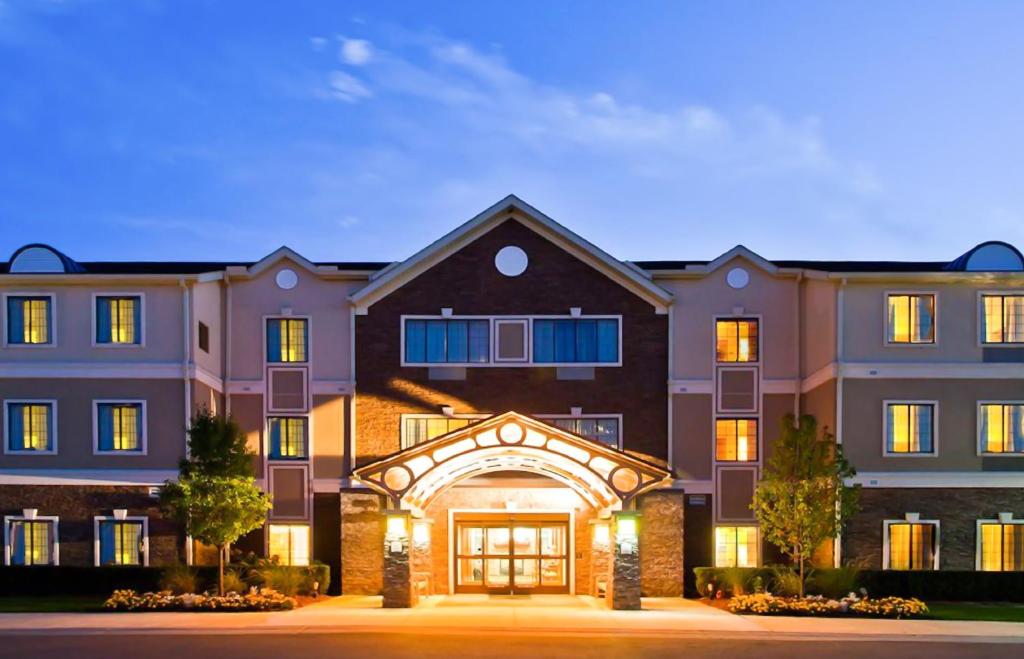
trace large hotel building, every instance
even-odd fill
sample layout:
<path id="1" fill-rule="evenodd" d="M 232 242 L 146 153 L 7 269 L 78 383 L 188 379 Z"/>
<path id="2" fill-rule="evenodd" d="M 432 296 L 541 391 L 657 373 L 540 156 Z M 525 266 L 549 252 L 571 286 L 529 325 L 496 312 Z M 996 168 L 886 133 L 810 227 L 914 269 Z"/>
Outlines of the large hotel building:
<path id="1" fill-rule="evenodd" d="M 1015 247 L 986 242 L 944 262 L 769 261 L 741 245 L 709 261 L 621 261 L 512 195 L 401 262 L 312 262 L 284 246 L 257 262 L 82 262 L 47 245 L 22 246 L 0 268 L 2 300 L 0 501 L 5 564 L 154 565 L 197 560 L 201 552 L 159 511 L 158 487 L 176 475 L 190 417 L 203 407 L 233 417 L 249 437 L 259 485 L 274 496 L 268 522 L 239 545 L 293 564 L 322 560 L 345 593 L 379 593 L 403 551 L 408 580 L 417 593 L 601 593 L 612 587 L 608 544 L 636 556 L 644 595 L 679 595 L 696 566 L 756 566 L 779 560 L 762 538 L 748 504 L 787 414 L 809 414 L 841 444 L 862 488 L 860 511 L 823 559 L 894 570 L 1024 570 L 1024 259 Z"/>

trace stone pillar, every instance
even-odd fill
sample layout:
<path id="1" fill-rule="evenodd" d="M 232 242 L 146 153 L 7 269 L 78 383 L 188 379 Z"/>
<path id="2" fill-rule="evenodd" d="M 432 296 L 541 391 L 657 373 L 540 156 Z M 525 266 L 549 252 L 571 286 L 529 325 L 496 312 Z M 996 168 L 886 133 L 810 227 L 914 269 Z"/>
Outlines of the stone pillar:
<path id="1" fill-rule="evenodd" d="M 408 608 L 416 605 L 418 598 L 412 580 L 411 551 L 412 547 L 411 530 L 411 517 L 409 511 L 397 510 L 385 511 L 385 524 L 382 595 L 384 608 Z"/>
<path id="2" fill-rule="evenodd" d="M 382 592 L 383 555 L 380 550 L 383 544 L 384 528 L 382 513 L 385 507 L 381 495 L 362 489 L 358 490 L 343 490 L 340 495 L 341 537 L 341 560 L 340 585 L 343 595 L 376 595 Z"/>
<path id="3" fill-rule="evenodd" d="M 607 598 L 610 607 L 617 610 L 639 610 L 641 606 L 641 577 L 639 547 L 639 534 L 640 514 L 634 511 L 615 511 L 613 515 L 612 535 L 614 540 L 611 555 L 611 573 Z"/>

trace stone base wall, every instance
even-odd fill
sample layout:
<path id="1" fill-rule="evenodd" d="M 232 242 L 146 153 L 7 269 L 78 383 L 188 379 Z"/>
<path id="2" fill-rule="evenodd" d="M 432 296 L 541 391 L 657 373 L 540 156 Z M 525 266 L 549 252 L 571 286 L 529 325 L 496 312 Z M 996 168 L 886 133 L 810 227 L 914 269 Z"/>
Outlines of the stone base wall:
<path id="1" fill-rule="evenodd" d="M 382 496 L 365 490 L 341 491 L 340 499 L 341 513 L 341 563 L 340 586 L 342 594 L 378 595 L 382 590 L 384 531 L 384 502 Z"/>
<path id="2" fill-rule="evenodd" d="M 2 485 L 0 489 L 0 516 L 9 515 L 20 516 L 24 508 L 36 508 L 39 516 L 58 516 L 59 564 L 71 566 L 94 566 L 94 516 L 111 516 L 114 509 L 126 509 L 128 516 L 144 516 L 148 518 L 149 542 L 149 563 L 154 566 L 184 562 L 184 533 L 174 521 L 163 518 L 157 498 L 149 496 L 148 487 L 104 486 L 21 485 Z"/>
<path id="3" fill-rule="evenodd" d="M 1015 518 L 1024 518 L 1024 488 L 863 488 L 861 492 L 861 511 L 847 525 L 843 539 L 843 561 L 863 561 L 867 567 L 877 569 L 882 568 L 883 534 L 883 520 L 904 520 L 906 513 L 919 513 L 922 520 L 938 520 L 940 524 L 939 551 L 940 569 L 971 570 L 975 569 L 977 519 L 996 519 L 999 512 L 1012 512 Z"/>
<path id="4" fill-rule="evenodd" d="M 639 551 L 642 595 L 653 597 L 675 597 L 683 595 L 684 563 L 684 493 L 679 490 L 659 490 L 639 497 L 637 508 L 641 514 L 639 528 L 640 540 Z"/>

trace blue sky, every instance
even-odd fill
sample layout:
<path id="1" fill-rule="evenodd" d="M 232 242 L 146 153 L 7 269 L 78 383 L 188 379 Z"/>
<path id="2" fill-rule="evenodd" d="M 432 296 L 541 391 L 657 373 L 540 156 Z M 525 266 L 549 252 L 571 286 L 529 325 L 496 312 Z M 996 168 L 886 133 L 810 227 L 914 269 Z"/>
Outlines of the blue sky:
<path id="1" fill-rule="evenodd" d="M 626 259 L 710 259 L 740 242 L 769 258 L 952 258 L 984 239 L 1004 239 L 1024 248 L 1024 3 L 1016 2 L 343 2 L 0 1 L 0 260 L 24 242 L 46 241 L 80 259 L 256 259 L 284 243 L 315 260 L 387 260 L 404 258 L 512 191 L 613 254 Z"/>

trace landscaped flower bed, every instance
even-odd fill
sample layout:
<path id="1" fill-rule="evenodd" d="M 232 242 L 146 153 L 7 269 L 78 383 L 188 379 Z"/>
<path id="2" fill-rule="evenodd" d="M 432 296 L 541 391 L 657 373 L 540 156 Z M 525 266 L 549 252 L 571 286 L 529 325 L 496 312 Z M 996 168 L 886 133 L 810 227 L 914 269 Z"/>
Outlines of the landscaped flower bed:
<path id="1" fill-rule="evenodd" d="M 821 596 L 797 597 L 777 597 L 767 593 L 759 593 L 748 595 L 738 595 L 729 600 L 728 608 L 731 612 L 757 615 L 834 616 L 850 615 L 855 616 L 890 618 L 905 618 L 920 617 L 928 614 L 928 609 L 924 602 L 915 598 L 886 597 L 877 599 L 861 598 L 852 595 L 839 600 L 826 598 Z"/>
<path id="2" fill-rule="evenodd" d="M 265 588 L 260 591 L 241 594 L 230 592 L 223 596 L 188 594 L 174 595 L 170 591 L 139 593 L 132 590 L 116 590 L 104 604 L 104 608 L 109 611 L 265 611 L 288 610 L 295 608 L 297 604 L 296 598 L 289 597 L 270 589 Z"/>

